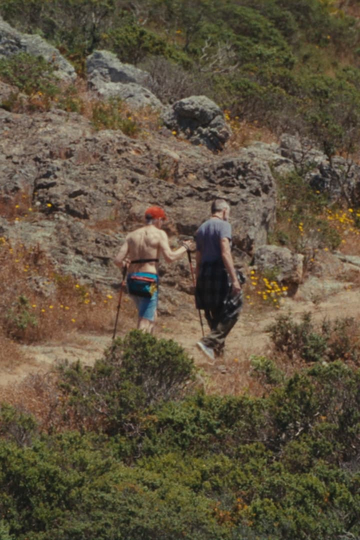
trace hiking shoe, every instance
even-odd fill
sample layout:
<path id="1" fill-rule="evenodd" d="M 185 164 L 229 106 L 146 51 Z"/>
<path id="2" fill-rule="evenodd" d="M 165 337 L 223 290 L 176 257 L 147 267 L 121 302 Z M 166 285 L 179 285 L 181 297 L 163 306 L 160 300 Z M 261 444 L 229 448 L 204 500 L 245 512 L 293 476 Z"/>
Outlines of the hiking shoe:
<path id="1" fill-rule="evenodd" d="M 214 362 L 215 361 L 215 357 L 214 350 L 209 347 L 205 346 L 200 340 L 196 345 L 208 358 Z"/>

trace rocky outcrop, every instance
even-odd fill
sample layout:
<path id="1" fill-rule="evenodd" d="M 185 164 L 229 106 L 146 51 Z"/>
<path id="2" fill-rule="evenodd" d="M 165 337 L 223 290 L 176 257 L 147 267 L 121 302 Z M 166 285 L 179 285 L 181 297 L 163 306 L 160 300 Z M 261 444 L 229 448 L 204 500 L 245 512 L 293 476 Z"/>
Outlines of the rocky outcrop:
<path id="1" fill-rule="evenodd" d="M 154 94 L 144 86 L 149 78 L 149 74 L 131 65 L 120 62 L 116 55 L 108 51 L 96 51 L 88 57 L 86 62 L 89 87 L 97 92 L 103 99 L 118 98 L 125 101 L 133 108 L 151 107 L 159 110 L 163 110 L 163 105 Z"/>
<path id="2" fill-rule="evenodd" d="M 263 247 L 275 220 L 276 186 L 272 170 L 290 170 L 293 163 L 288 157 L 282 156 L 278 145 L 255 144 L 239 151 L 215 155 L 202 145 L 195 146 L 162 131 L 137 139 L 131 139 L 119 131 L 106 130 L 95 132 L 89 120 L 77 114 L 58 110 L 30 115 L 14 114 L 0 108 L 0 196 L 11 221 L 2 220 L 2 234 L 13 242 L 17 240 L 28 246 L 40 245 L 58 266 L 60 271 L 70 273 L 87 282 L 114 284 L 118 278 L 118 270 L 111 261 L 126 234 L 142 222 L 145 208 L 155 203 L 164 206 L 170 219 L 168 230 L 170 237 L 175 233 L 174 248 L 178 238 L 192 237 L 201 223 L 209 217 L 211 200 L 224 196 L 230 203 L 235 257 L 238 263 L 244 255 L 248 258 L 255 256 L 255 265 L 278 270 L 280 281 L 298 283 L 302 280 L 302 259 L 285 248 Z M 175 267 L 162 269 L 162 283 L 171 286 L 187 278 L 188 265 L 181 261 Z M 22 211 L 16 223 L 13 218 L 17 213 L 15 206 L 23 195 L 28 198 L 32 214 Z"/>
<path id="3" fill-rule="evenodd" d="M 303 281 L 304 265 L 304 256 L 299 254 L 292 253 L 288 248 L 271 245 L 264 245 L 256 249 L 254 256 L 254 263 L 258 270 L 262 271 L 273 272 L 275 279 L 281 283 L 299 284 Z"/>
<path id="4" fill-rule="evenodd" d="M 292 161 L 295 170 L 302 171 L 308 171 L 306 175 L 306 180 L 314 190 L 326 194 L 333 202 L 344 198 L 350 204 L 357 206 L 360 204 L 360 166 L 355 163 L 340 156 L 333 157 L 330 164 L 329 158 L 322 152 L 315 148 L 311 141 L 307 140 L 301 141 L 297 138 L 286 134 L 282 137 L 278 151 L 282 156 Z"/>
<path id="5" fill-rule="evenodd" d="M 0 108 L 0 193 L 11 203 L 21 194 L 28 194 L 33 213 L 10 226 L 7 235 L 13 238 L 21 231 L 21 240 L 28 245 L 40 244 L 65 271 L 74 273 L 79 278 L 97 280 L 101 273 L 105 282 L 112 281 L 118 272 L 111 259 L 125 234 L 142 221 L 145 208 L 151 204 L 159 204 L 165 207 L 170 219 L 169 232 L 184 237 L 193 236 L 201 222 L 209 217 L 211 201 L 216 197 L 227 197 L 231 205 L 234 239 L 236 250 L 251 253 L 256 246 L 266 242 L 267 232 L 273 221 L 275 208 L 275 183 L 267 163 L 251 157 L 249 149 L 232 157 L 217 159 L 204 147 L 190 145 L 176 138 L 153 132 L 147 140 L 135 140 L 127 137 L 120 131 L 106 131 L 94 132 L 88 120 L 74 113 L 69 114 L 59 110 L 31 116 L 13 114 Z M 108 236 L 97 242 L 94 231 L 101 231 Z M 164 283 L 167 279 L 167 269 L 164 273 Z M 107 246 L 104 253 L 100 246 Z"/>
<path id="6" fill-rule="evenodd" d="M 248 253 L 252 253 L 255 247 L 266 243 L 268 233 L 275 221 L 276 199 L 276 185 L 268 163 L 252 157 L 252 148 L 241 150 L 239 157 L 225 158 L 221 159 L 212 166 L 204 171 L 204 175 L 211 187 L 209 200 L 219 196 L 225 197 L 230 202 L 231 208 L 231 215 L 233 223 L 234 245 Z"/>
<path id="7" fill-rule="evenodd" d="M 121 62 L 114 53 L 102 50 L 100 51 L 96 51 L 87 57 L 86 64 L 87 72 L 89 79 L 100 77 L 104 81 L 108 82 L 128 84 L 133 83 L 140 85 L 144 85 L 149 78 L 149 74 L 148 73 L 133 66 Z"/>
<path id="8" fill-rule="evenodd" d="M 61 79 L 68 81 L 74 81 L 76 78 L 75 68 L 61 55 L 57 49 L 49 44 L 38 35 L 23 34 L 13 28 L 0 17 L 0 57 L 5 57 L 17 54 L 23 52 L 27 53 L 33 56 L 41 56 L 52 65 L 56 70 L 56 75 Z"/>
<path id="9" fill-rule="evenodd" d="M 202 144 L 211 150 L 222 150 L 224 146 L 231 134 L 230 128 L 226 123 L 223 113 L 219 107 L 215 103 L 205 96 L 194 96 L 180 100 L 169 107 L 162 117 L 165 124 L 169 129 L 179 132 L 196 145 Z"/>

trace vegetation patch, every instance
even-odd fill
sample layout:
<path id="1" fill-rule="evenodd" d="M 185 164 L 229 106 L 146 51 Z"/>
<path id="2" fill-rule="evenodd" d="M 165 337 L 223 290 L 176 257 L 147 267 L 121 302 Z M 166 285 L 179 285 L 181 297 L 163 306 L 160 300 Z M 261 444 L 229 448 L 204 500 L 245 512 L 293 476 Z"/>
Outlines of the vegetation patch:
<path id="1" fill-rule="evenodd" d="M 348 367 L 341 358 L 342 352 L 332 354 L 339 359 L 330 363 L 320 362 L 288 378 L 264 357 L 252 358 L 253 370 L 263 378 L 268 391 L 266 397 L 205 395 L 190 387 L 194 371 L 192 362 L 177 344 L 135 331 L 113 345 L 95 366 L 85 370 L 78 365 L 62 368 L 50 394 L 58 397 L 51 423 L 39 424 L 23 410 L 5 405 L 0 409 L 0 505 L 4 538 L 23 540 L 90 538 L 125 540 L 141 540 L 145 538 L 214 540 L 255 539 L 269 540 L 314 539 L 326 540 L 360 535 L 358 515 L 360 510 L 358 456 L 359 448 L 359 370 Z M 74 430 L 66 432 L 71 416 Z M 328 348 L 335 350 L 334 342 L 328 341 Z M 37 382 L 38 391 L 46 388 Z"/>

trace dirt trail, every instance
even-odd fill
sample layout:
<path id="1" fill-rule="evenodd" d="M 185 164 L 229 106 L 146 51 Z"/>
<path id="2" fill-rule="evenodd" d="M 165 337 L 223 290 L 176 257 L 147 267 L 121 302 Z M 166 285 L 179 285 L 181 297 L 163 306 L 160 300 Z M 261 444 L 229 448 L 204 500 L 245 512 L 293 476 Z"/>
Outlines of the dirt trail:
<path id="1" fill-rule="evenodd" d="M 202 335 L 197 312 L 193 307 L 191 299 L 183 306 L 177 316 L 161 316 L 157 331 L 157 336 L 178 341 L 194 358 L 197 365 L 202 368 L 202 377 L 208 389 L 213 388 L 235 393 L 248 388 L 249 380 L 244 375 L 248 368 L 250 356 L 254 354 L 266 354 L 271 344 L 266 329 L 275 319 L 277 315 L 291 312 L 296 319 L 306 312 L 312 313 L 314 321 L 321 321 L 326 318 L 330 319 L 346 317 L 360 318 L 360 289 L 342 291 L 332 295 L 320 302 L 309 302 L 284 299 L 280 308 L 276 310 L 254 308 L 249 305 L 245 305 L 239 321 L 227 339 L 225 357 L 212 366 L 196 347 L 196 343 Z M 24 361 L 13 367 L 0 367 L 0 386 L 18 383 L 30 374 L 50 371 L 57 362 L 66 360 L 70 362 L 78 360 L 89 365 L 102 356 L 103 352 L 111 343 L 112 327 L 106 335 L 71 333 L 65 340 L 33 346 L 22 346 Z M 126 321 L 126 328 L 119 324 L 119 336 L 124 335 L 133 321 Z"/>

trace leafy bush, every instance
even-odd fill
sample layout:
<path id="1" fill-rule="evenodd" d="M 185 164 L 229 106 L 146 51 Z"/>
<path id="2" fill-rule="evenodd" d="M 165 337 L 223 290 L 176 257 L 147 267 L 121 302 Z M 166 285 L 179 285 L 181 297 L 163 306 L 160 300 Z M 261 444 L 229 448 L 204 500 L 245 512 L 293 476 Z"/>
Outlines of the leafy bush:
<path id="1" fill-rule="evenodd" d="M 34 57 L 25 53 L 21 53 L 7 58 L 0 59 L 0 78 L 5 82 L 10 85 L 17 87 L 19 91 L 31 96 L 37 95 L 41 100 L 45 109 L 49 109 L 52 100 L 60 91 L 56 83 L 57 79 L 54 73 L 54 68 L 41 57 Z"/>
<path id="2" fill-rule="evenodd" d="M 279 193 L 277 209 L 277 222 L 270 236 L 270 241 L 284 245 L 296 252 L 305 253 L 318 248 L 329 248 L 333 250 L 341 244 L 341 235 L 329 223 L 323 216 L 325 208 L 328 202 L 326 195 L 316 192 L 303 178 L 307 171 L 299 171 L 299 173 L 292 173 L 284 177 L 278 177 L 278 183 Z"/>
<path id="3" fill-rule="evenodd" d="M 121 60 L 128 63 L 137 64 L 147 57 L 156 56 L 160 56 L 166 58 L 175 60 L 179 62 L 186 61 L 186 56 L 181 54 L 164 39 L 155 33 L 142 27 L 134 21 L 133 23 L 109 31 L 106 35 L 104 46 L 116 53 Z"/>
<path id="4" fill-rule="evenodd" d="M 109 100 L 108 102 L 99 102 L 95 104 L 92 110 L 92 122 L 96 130 L 105 129 L 120 129 L 125 135 L 134 136 L 139 132 L 139 126 L 132 118 L 130 114 L 126 115 L 124 114 L 122 101 L 114 98 Z"/>
<path id="5" fill-rule="evenodd" d="M 297 357 L 302 359 L 308 362 L 341 360 L 357 364 L 359 360 L 360 350 L 360 346 L 359 333 L 355 322 L 352 318 L 338 319 L 331 323 L 325 320 L 322 324 L 320 328 L 316 328 L 312 322 L 310 313 L 304 314 L 300 323 L 295 322 L 290 315 L 281 315 L 276 320 L 268 329 L 276 351 L 283 352 L 291 359 Z"/>
<path id="6" fill-rule="evenodd" d="M 257 356 L 253 355 L 251 358 L 251 366 L 253 373 L 263 380 L 265 384 L 269 384 L 271 385 L 281 383 L 284 379 L 284 375 L 280 369 L 276 367 L 274 361 L 270 359 L 263 356 Z"/>
<path id="7" fill-rule="evenodd" d="M 13 307 L 9 309 L 6 315 L 6 333 L 13 338 L 21 340 L 26 339 L 26 335 L 29 329 L 34 328 L 38 326 L 38 321 L 31 309 L 29 300 L 25 295 L 20 295 Z"/>
<path id="8" fill-rule="evenodd" d="M 83 368 L 79 363 L 64 369 L 62 376 L 64 390 L 69 399 L 69 414 L 75 414 L 81 424 L 85 422 L 104 428 L 109 432 L 136 430 L 149 408 L 161 402 L 175 399 L 183 394 L 193 378 L 195 371 L 193 362 L 179 345 L 172 341 L 158 340 L 152 336 L 138 331 L 133 331 L 123 340 L 118 339 L 109 350 L 103 359 L 98 361 L 93 368 Z"/>
<path id="9" fill-rule="evenodd" d="M 214 540 L 292 540 L 334 540 L 344 535 L 357 537 L 360 533 L 357 517 L 360 510 L 358 461 L 360 414 L 359 373 L 338 361 L 327 365 L 319 364 L 286 380 L 264 398 L 192 395 L 173 401 L 163 401 L 169 394 L 162 383 L 155 399 L 151 390 L 143 403 L 153 403 L 152 409 L 139 410 L 142 420 L 138 430 L 116 432 L 114 436 L 97 435 L 93 433 L 56 433 L 40 435 L 33 431 L 33 424 L 23 415 L 4 408 L 0 445 L 0 509 L 4 534 L 6 539 L 107 540 L 179 539 Z M 169 373 L 183 373 L 185 379 L 191 368 L 186 358 L 179 362 L 178 346 L 135 331 L 107 352 L 108 362 L 103 361 L 95 366 L 91 383 L 94 393 L 105 402 L 115 401 L 117 390 L 124 396 L 121 385 L 113 386 L 112 398 L 108 398 L 110 381 L 124 377 L 123 386 L 132 381 L 144 386 L 145 371 L 158 382 L 166 363 L 164 349 L 170 362 Z M 75 406 L 86 386 L 79 375 L 70 370 L 66 376 Z M 21 440 L 8 435 L 8 426 L 15 435 L 17 423 L 31 435 L 24 448 Z M 142 405 L 134 401 L 127 407 Z M 182 395 L 182 382 L 178 389 Z"/>

